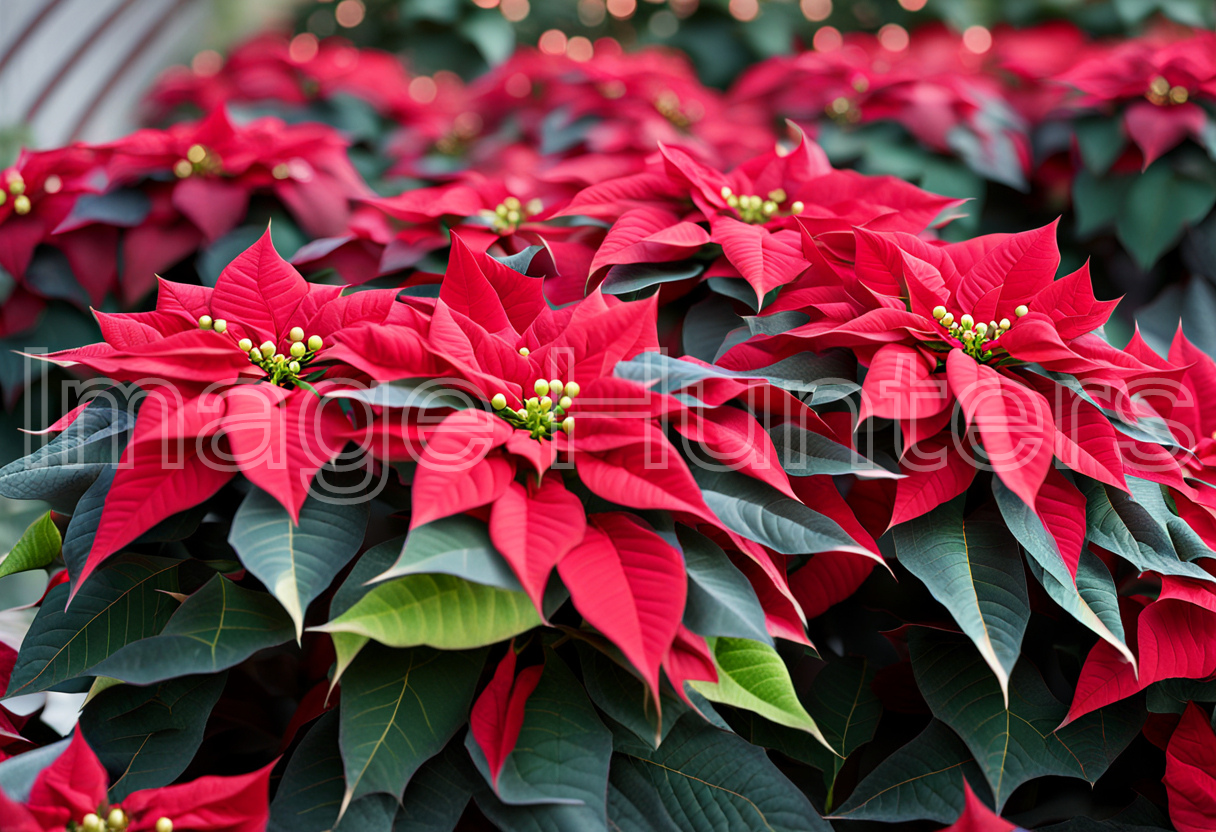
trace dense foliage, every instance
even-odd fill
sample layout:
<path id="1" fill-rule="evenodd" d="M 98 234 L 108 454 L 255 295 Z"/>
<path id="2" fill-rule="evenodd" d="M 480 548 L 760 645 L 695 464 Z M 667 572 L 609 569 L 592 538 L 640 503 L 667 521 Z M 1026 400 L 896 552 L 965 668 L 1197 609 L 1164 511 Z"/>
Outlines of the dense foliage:
<path id="1" fill-rule="evenodd" d="M 705 86 L 680 54 L 599 40 L 521 51 L 470 82 L 449 71 L 413 76 L 393 55 L 307 34 L 261 36 L 214 63 L 169 71 L 147 97 L 148 128 L 108 144 L 26 152 L 0 175 L 0 332 L 16 353 L 0 369 L 14 431 L 0 488 L 12 548 L 0 563 L 0 582 L 35 577 L 32 603 L 0 612 L 0 832 L 428 830 L 755 830 L 898 829 L 1211 830 L 1216 812 L 1216 410 L 1216 336 L 1211 326 L 1216 258 L 1216 35 L 1166 25 L 1111 43 L 1056 23 L 959 35 L 933 25 L 900 42 L 859 33 L 751 65 L 724 93 Z M 73 693 L 79 720 L 53 713 Z"/>

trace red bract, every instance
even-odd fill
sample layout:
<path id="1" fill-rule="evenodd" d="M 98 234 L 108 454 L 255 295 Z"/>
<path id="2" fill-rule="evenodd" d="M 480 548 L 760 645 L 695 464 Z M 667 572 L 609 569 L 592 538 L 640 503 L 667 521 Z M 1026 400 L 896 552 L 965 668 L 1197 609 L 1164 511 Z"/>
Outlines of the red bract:
<path id="1" fill-rule="evenodd" d="M 1166 42 L 1152 38 L 1128 41 L 1092 49 L 1092 56 L 1057 76 L 1059 81 L 1073 86 L 1084 93 L 1075 106 L 1105 109 L 1115 106 L 1123 106 L 1123 122 L 1127 134 L 1143 153 L 1145 167 L 1189 136 L 1202 143 L 1211 123 L 1210 115 L 1199 102 L 1216 100 L 1216 34 L 1200 31 L 1181 39 Z"/>
<path id="2" fill-rule="evenodd" d="M 976 797 L 968 782 L 964 779 L 965 802 L 963 812 L 956 822 L 941 832 L 1015 832 L 1019 827 L 1012 823 L 1001 818 Z"/>
<path id="3" fill-rule="evenodd" d="M 310 236 L 332 236 L 343 233 L 349 220 L 351 201 L 372 194 L 346 158 L 347 141 L 333 129 L 317 124 L 288 125 L 275 118 L 263 118 L 241 126 L 233 124 L 221 107 L 201 121 L 160 130 L 142 130 L 99 149 L 107 155 L 107 171 L 113 184 L 142 187 L 154 203 L 146 220 L 125 235 L 123 251 L 125 279 L 137 286 L 150 287 L 154 274 L 170 266 L 201 244 L 211 244 L 241 223 L 253 195 L 270 194 L 281 202 Z"/>
<path id="4" fill-rule="evenodd" d="M 13 166 L 0 171 L 0 266 L 20 282 L 16 295 L 5 300 L 0 318 L 0 336 L 28 328 L 42 305 L 43 290 L 24 279 L 35 250 L 40 244 L 47 244 L 63 252 L 89 302 L 99 305 L 117 280 L 117 264 L 112 252 L 117 245 L 117 228 L 81 227 L 72 222 L 72 212 L 81 194 L 97 194 L 107 186 L 102 157 L 92 147 L 73 145 L 66 148 L 46 151 L 24 151 Z"/>
<path id="5" fill-rule="evenodd" d="M 1206 713 L 1193 702 L 1188 704 L 1182 718 L 1170 739 L 1166 752 L 1166 769 L 1164 783 L 1168 794 L 1170 819 L 1179 832 L 1204 832 L 1212 827 L 1212 818 L 1216 816 L 1216 738 Z"/>
<path id="6" fill-rule="evenodd" d="M 349 420 L 318 394 L 347 381 L 345 368 L 330 361 L 330 346 L 344 330 L 396 323 L 415 325 L 420 312 L 396 302 L 394 290 L 372 291 L 343 296 L 341 286 L 310 285 L 274 251 L 269 231 L 223 271 L 214 289 L 161 281 L 156 312 L 96 315 L 106 342 L 43 356 L 64 367 L 81 365 L 118 381 L 139 384 L 147 394 L 111 488 L 83 573 L 73 576 L 77 588 L 103 559 L 166 517 L 209 498 L 239 471 L 273 496 L 296 518 L 316 471 L 340 452 L 351 430 Z"/>
<path id="7" fill-rule="evenodd" d="M 1025 368 L 1028 364 L 1080 378 L 1126 400 L 1129 381 L 1160 377 L 1160 369 L 1112 347 L 1092 332 L 1106 321 L 1115 303 L 1095 300 L 1086 267 L 1057 281 L 1053 278 L 1059 262 L 1053 226 L 1014 235 L 991 235 L 959 244 L 933 244 L 905 234 L 857 230 L 853 267 L 838 268 L 824 258 L 808 233 L 804 249 L 815 265 L 769 309 L 774 312 L 795 309 L 810 315 L 810 322 L 780 334 L 757 336 L 727 352 L 721 363 L 732 368 L 763 367 L 802 350 L 852 349 L 870 368 L 864 383 L 861 419 L 874 416 L 898 421 L 905 441 L 905 466 L 912 477 L 896 501 L 894 522 L 909 519 L 960 493 L 971 480 L 965 441 L 934 438 L 950 425 L 955 401 L 978 433 L 992 468 L 1026 504 L 1036 506 L 1054 455 L 1089 475 L 1120 486 L 1125 461 L 1113 436 L 1073 430 L 1075 419 L 1105 421 L 1100 412 L 1048 378 Z M 1055 505 L 1071 503 L 1072 485 L 1061 483 Z"/>
<path id="8" fill-rule="evenodd" d="M 160 832 L 158 822 L 167 817 L 173 828 L 187 832 L 262 832 L 269 817 L 269 779 L 274 763 L 250 774 L 226 777 L 210 776 L 182 784 L 133 792 L 119 804 L 111 804 L 107 797 L 107 773 L 78 730 L 66 749 L 46 768 L 38 773 L 25 803 L 16 803 L 0 791 L 0 832 L 62 832 L 66 829 L 88 829 L 100 819 L 115 818 L 110 828 L 128 829 L 132 832 Z"/>
<path id="9" fill-rule="evenodd" d="M 495 785 L 503 765 L 515 746 L 522 728 L 527 700 L 538 684 L 544 669 L 544 665 L 533 665 L 515 674 L 517 655 L 512 641 L 491 680 L 474 704 L 470 716 L 470 731 L 484 754 Z"/>
<path id="10" fill-rule="evenodd" d="M 742 275 L 761 299 L 772 289 L 790 282 L 808 266 L 800 248 L 799 222 L 830 239 L 857 226 L 887 231 L 921 232 L 944 210 L 960 201 L 933 195 L 893 177 L 867 177 L 854 172 L 833 170 L 821 150 L 805 138 L 788 154 L 775 150 L 749 160 L 727 174 L 703 164 L 678 148 L 661 147 L 662 163 L 645 172 L 595 185 L 577 194 L 563 212 L 616 221 L 592 264 L 593 271 L 614 264 L 676 260 L 692 255 L 708 241 L 721 244 L 727 264 L 724 273 Z M 697 225 L 708 221 L 709 236 Z"/>

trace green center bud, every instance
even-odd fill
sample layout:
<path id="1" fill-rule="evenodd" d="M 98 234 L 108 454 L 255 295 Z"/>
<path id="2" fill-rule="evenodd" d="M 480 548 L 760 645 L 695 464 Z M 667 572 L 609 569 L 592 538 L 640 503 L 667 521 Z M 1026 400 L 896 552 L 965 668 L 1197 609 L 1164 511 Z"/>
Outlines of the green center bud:
<path id="1" fill-rule="evenodd" d="M 549 394 L 557 398 L 561 398 L 563 394 L 564 388 L 563 382 L 559 379 L 553 379 L 549 381 Z"/>
<path id="2" fill-rule="evenodd" d="M 964 314 L 960 319 L 960 323 L 964 329 L 971 329 L 974 325 L 974 318 L 969 314 Z"/>
<path id="3" fill-rule="evenodd" d="M 297 326 L 292 328 L 289 332 L 289 340 L 292 342 L 303 342 L 305 339 L 305 333 L 303 329 Z"/>
<path id="4" fill-rule="evenodd" d="M 107 818 L 107 826 L 111 829 L 119 829 L 124 828 L 127 824 L 127 819 L 125 813 L 121 808 L 116 807 L 112 809 Z"/>
<path id="5" fill-rule="evenodd" d="M 506 407 L 507 401 L 505 395 L 501 393 L 498 393 L 493 396 L 491 400 L 491 404 L 494 410 L 501 411 Z"/>
<path id="6" fill-rule="evenodd" d="M 1000 330 L 1007 330 L 1011 327 L 1011 322 L 1006 318 L 1002 318 L 998 325 Z"/>
<path id="7" fill-rule="evenodd" d="M 300 340 L 295 340 L 290 347 L 290 354 L 295 358 L 299 358 L 305 355 L 307 348 Z"/>
<path id="8" fill-rule="evenodd" d="M 253 348 L 253 344 L 250 338 L 242 338 L 238 343 L 238 348 L 243 352 L 249 353 Z"/>
<path id="9" fill-rule="evenodd" d="M 307 342 L 308 351 L 315 352 L 321 350 L 324 345 L 323 339 L 318 335 L 313 335 L 308 337 Z"/>
<path id="10" fill-rule="evenodd" d="M 101 818 L 95 813 L 87 813 L 82 820 L 81 825 L 85 832 L 97 832 L 101 826 Z"/>
<path id="11" fill-rule="evenodd" d="M 260 352 L 264 358 L 269 359 L 275 354 L 275 344 L 270 341 L 265 341 L 260 346 Z"/>
<path id="12" fill-rule="evenodd" d="M 563 421 L 561 425 L 563 431 L 567 434 L 571 434 L 574 428 L 575 420 L 573 416 L 568 416 Z"/>
<path id="13" fill-rule="evenodd" d="M 299 362 L 295 361 L 290 361 L 287 366 L 290 372 L 294 374 L 298 374 L 301 370 L 301 366 Z"/>
<path id="14" fill-rule="evenodd" d="M 214 322 L 212 317 L 208 315 L 203 315 L 198 320 L 199 328 L 205 330 L 210 330 L 213 328 Z"/>
<path id="15" fill-rule="evenodd" d="M 563 396 L 559 401 L 559 407 L 564 410 L 568 410 L 572 406 L 573 402 L 570 396 Z"/>

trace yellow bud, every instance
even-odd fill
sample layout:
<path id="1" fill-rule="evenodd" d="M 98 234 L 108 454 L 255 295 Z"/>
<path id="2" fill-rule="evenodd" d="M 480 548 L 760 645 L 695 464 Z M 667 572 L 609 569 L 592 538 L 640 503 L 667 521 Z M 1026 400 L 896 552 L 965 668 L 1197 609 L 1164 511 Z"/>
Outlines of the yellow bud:
<path id="1" fill-rule="evenodd" d="M 947 312 L 946 307 L 939 305 L 934 308 L 932 312 L 933 317 L 940 321 L 946 316 Z"/>
<path id="2" fill-rule="evenodd" d="M 520 222 L 522 218 L 521 213 L 516 210 L 509 210 L 506 217 L 507 221 L 512 224 Z"/>
<path id="3" fill-rule="evenodd" d="M 534 385 L 534 390 L 537 396 L 547 396 L 549 392 L 549 383 L 542 379 L 536 381 Z"/>
<path id="4" fill-rule="evenodd" d="M 1168 80 L 1161 76 L 1157 76 L 1150 82 L 1150 92 L 1158 96 L 1164 96 L 1168 93 L 1170 86 Z"/>
<path id="5" fill-rule="evenodd" d="M 309 351 L 316 352 L 320 350 L 324 345 L 323 339 L 318 335 L 312 335 L 307 340 L 307 346 Z"/>
<path id="6" fill-rule="evenodd" d="M 528 414 L 527 410 L 525 408 L 521 408 L 516 411 L 518 416 L 522 418 L 526 418 Z"/>
<path id="7" fill-rule="evenodd" d="M 193 173 L 193 167 L 189 161 L 185 159 L 182 159 L 175 163 L 173 170 L 175 174 L 178 178 L 187 178 Z"/>
<path id="8" fill-rule="evenodd" d="M 264 342 L 260 346 L 260 350 L 263 356 L 268 359 L 272 357 L 275 353 L 275 344 L 269 340 Z"/>
<path id="9" fill-rule="evenodd" d="M 222 333 L 226 332 L 227 325 L 226 320 L 222 319 L 216 319 L 213 323 L 213 330 L 218 333 Z"/>
<path id="10" fill-rule="evenodd" d="M 13 209 L 17 214 L 22 215 L 28 214 L 32 207 L 31 203 L 28 196 L 22 194 L 16 196 L 14 200 Z"/>
<path id="11" fill-rule="evenodd" d="M 86 832 L 94 832 L 100 828 L 101 820 L 97 814 L 93 813 L 87 813 L 82 819 L 81 825 Z"/>
<path id="12" fill-rule="evenodd" d="M 6 203 L 8 195 L 6 191 L 0 190 L 0 207 Z"/>
<path id="13" fill-rule="evenodd" d="M 1179 86 L 1174 86 L 1169 91 L 1169 100 L 1175 104 L 1183 104 L 1189 99 L 1189 92 L 1185 87 Z"/>
<path id="14" fill-rule="evenodd" d="M 805 207 L 803 202 L 799 200 L 792 203 L 790 209 L 791 214 L 796 215 L 801 214 Z"/>
<path id="15" fill-rule="evenodd" d="M 559 379 L 552 379 L 549 383 L 549 389 L 550 395 L 560 398 L 563 394 L 564 386 L 563 382 Z"/>
<path id="16" fill-rule="evenodd" d="M 289 340 L 292 342 L 303 342 L 305 339 L 305 333 L 303 329 L 297 326 L 292 328 L 289 332 Z"/>
<path id="17" fill-rule="evenodd" d="M 975 330 L 978 334 L 982 335 L 986 334 L 988 329 L 988 325 L 982 322 L 975 325 Z"/>
<path id="18" fill-rule="evenodd" d="M 291 173 L 291 169 L 289 165 L 285 163 L 279 163 L 274 165 L 271 171 L 273 178 L 280 180 L 284 180 L 290 177 Z"/>
<path id="19" fill-rule="evenodd" d="M 173 822 L 167 817 L 160 817 L 157 821 L 155 827 L 155 832 L 173 832 Z"/>
<path id="20" fill-rule="evenodd" d="M 524 207 L 525 214 L 534 215 L 540 213 L 543 209 L 543 202 L 538 198 L 534 198 L 527 203 Z"/>
<path id="21" fill-rule="evenodd" d="M 999 323 L 999 328 L 1002 330 L 1007 330 L 1011 327 L 1011 323 L 1008 318 L 1003 318 Z"/>
<path id="22" fill-rule="evenodd" d="M 288 370 L 293 373 L 299 373 L 301 369 L 301 365 L 296 361 L 291 361 L 288 365 Z"/>
<path id="23" fill-rule="evenodd" d="M 546 411 L 551 410 L 553 402 L 550 396 L 545 396 L 540 399 L 539 406 L 542 411 Z"/>
<path id="24" fill-rule="evenodd" d="M 1025 316 L 1030 311 L 1026 305 L 1019 305 L 1015 310 L 1015 315 L 1019 318 Z"/>
<path id="25" fill-rule="evenodd" d="M 517 197 L 509 196 L 504 199 L 503 204 L 510 210 L 518 210 L 521 206 L 521 202 Z"/>
<path id="26" fill-rule="evenodd" d="M 262 360 L 263 356 L 259 349 L 253 348 L 249 350 L 249 354 L 252 361 L 257 362 Z"/>
<path id="27" fill-rule="evenodd" d="M 975 334 L 972 330 L 963 331 L 962 338 L 965 341 L 970 342 L 974 340 Z"/>
<path id="28" fill-rule="evenodd" d="M 295 358 L 303 357 L 307 351 L 307 347 L 299 341 L 292 343 L 289 349 L 291 355 Z"/>
<path id="29" fill-rule="evenodd" d="M 786 192 L 780 187 L 769 192 L 768 199 L 780 204 L 785 201 L 787 197 Z"/>
<path id="30" fill-rule="evenodd" d="M 954 318 L 952 313 L 946 313 L 941 320 L 942 324 L 948 327 L 952 327 L 954 324 Z"/>
<path id="31" fill-rule="evenodd" d="M 776 203 L 770 200 L 763 201 L 762 208 L 763 212 L 767 215 L 771 215 L 776 213 L 778 207 Z"/>
<path id="32" fill-rule="evenodd" d="M 198 320 L 199 327 L 204 330 L 210 330 L 213 328 L 214 322 L 211 316 L 207 315 L 203 315 Z"/>
<path id="33" fill-rule="evenodd" d="M 494 209 L 497 216 L 505 218 L 509 210 L 506 205 L 501 203 Z"/>
<path id="34" fill-rule="evenodd" d="M 120 828 L 126 826 L 126 816 L 121 808 L 115 807 L 109 814 L 106 821 L 108 826 L 112 828 Z"/>
<path id="35" fill-rule="evenodd" d="M 283 363 L 287 358 L 281 353 L 276 353 L 273 357 L 273 361 L 276 363 Z"/>
<path id="36" fill-rule="evenodd" d="M 577 397 L 581 390 L 580 386 L 577 382 L 571 381 L 566 383 L 565 388 L 566 394 L 570 397 Z"/>
<path id="37" fill-rule="evenodd" d="M 559 402 L 559 406 L 564 410 L 569 409 L 573 403 L 572 399 L 568 396 L 563 396 Z"/>
<path id="38" fill-rule="evenodd" d="M 971 329 L 974 325 L 974 321 L 973 317 L 969 314 L 965 314 L 960 318 L 960 322 L 964 329 Z"/>
<path id="39" fill-rule="evenodd" d="M 492 396 L 491 403 L 492 407 L 496 410 L 503 410 L 506 406 L 507 402 L 504 394 L 499 393 Z"/>
<path id="40" fill-rule="evenodd" d="M 720 192 L 723 199 L 729 199 L 732 195 L 732 189 L 727 186 L 723 186 Z"/>
<path id="41" fill-rule="evenodd" d="M 206 157 L 207 153 L 205 148 L 199 144 L 195 144 L 190 147 L 187 152 L 186 157 L 188 161 L 194 164 L 200 164 Z"/>
<path id="42" fill-rule="evenodd" d="M 529 348 L 525 347 L 520 347 L 518 351 L 520 355 L 525 357 L 530 354 Z"/>
<path id="43" fill-rule="evenodd" d="M 573 416 L 568 416 L 563 421 L 561 425 L 563 431 L 569 435 L 574 429 L 575 420 Z"/>
<path id="44" fill-rule="evenodd" d="M 253 345 L 252 341 L 248 338 L 242 338 L 238 343 L 238 348 L 244 352 L 248 352 L 253 349 Z"/>
<path id="45" fill-rule="evenodd" d="M 738 208 L 740 205 L 740 201 L 738 197 L 732 194 L 726 197 L 726 201 L 729 206 L 733 208 Z"/>
<path id="46" fill-rule="evenodd" d="M 17 177 L 9 181 L 9 192 L 15 196 L 24 194 L 25 186 L 23 179 Z"/>

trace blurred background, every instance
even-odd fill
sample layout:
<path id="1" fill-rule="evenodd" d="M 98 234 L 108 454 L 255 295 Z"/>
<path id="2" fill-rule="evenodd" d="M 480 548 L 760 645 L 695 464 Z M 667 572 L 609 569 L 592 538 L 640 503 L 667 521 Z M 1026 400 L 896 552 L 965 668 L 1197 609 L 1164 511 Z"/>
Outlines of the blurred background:
<path id="1" fill-rule="evenodd" d="M 1063 17 L 1096 35 L 1130 34 L 1158 15 L 1190 26 L 1216 26 L 1216 4 L 1210 0 L 0 0 L 0 162 L 10 161 L 19 146 L 54 147 L 74 140 L 105 141 L 129 132 L 137 123 L 138 100 L 157 73 L 173 63 L 190 64 L 196 72 L 219 67 L 224 48 L 268 26 L 324 37 L 338 34 L 361 46 L 373 46 L 400 54 L 415 72 L 429 74 L 445 69 L 469 78 L 506 59 L 518 43 L 538 44 L 546 51 L 578 50 L 588 40 L 611 36 L 627 46 L 665 43 L 688 52 L 704 82 L 724 87 L 749 63 L 855 30 L 875 32 L 897 44 L 911 29 L 936 20 L 982 40 L 985 28 L 1003 22 L 1019 26 Z"/>

